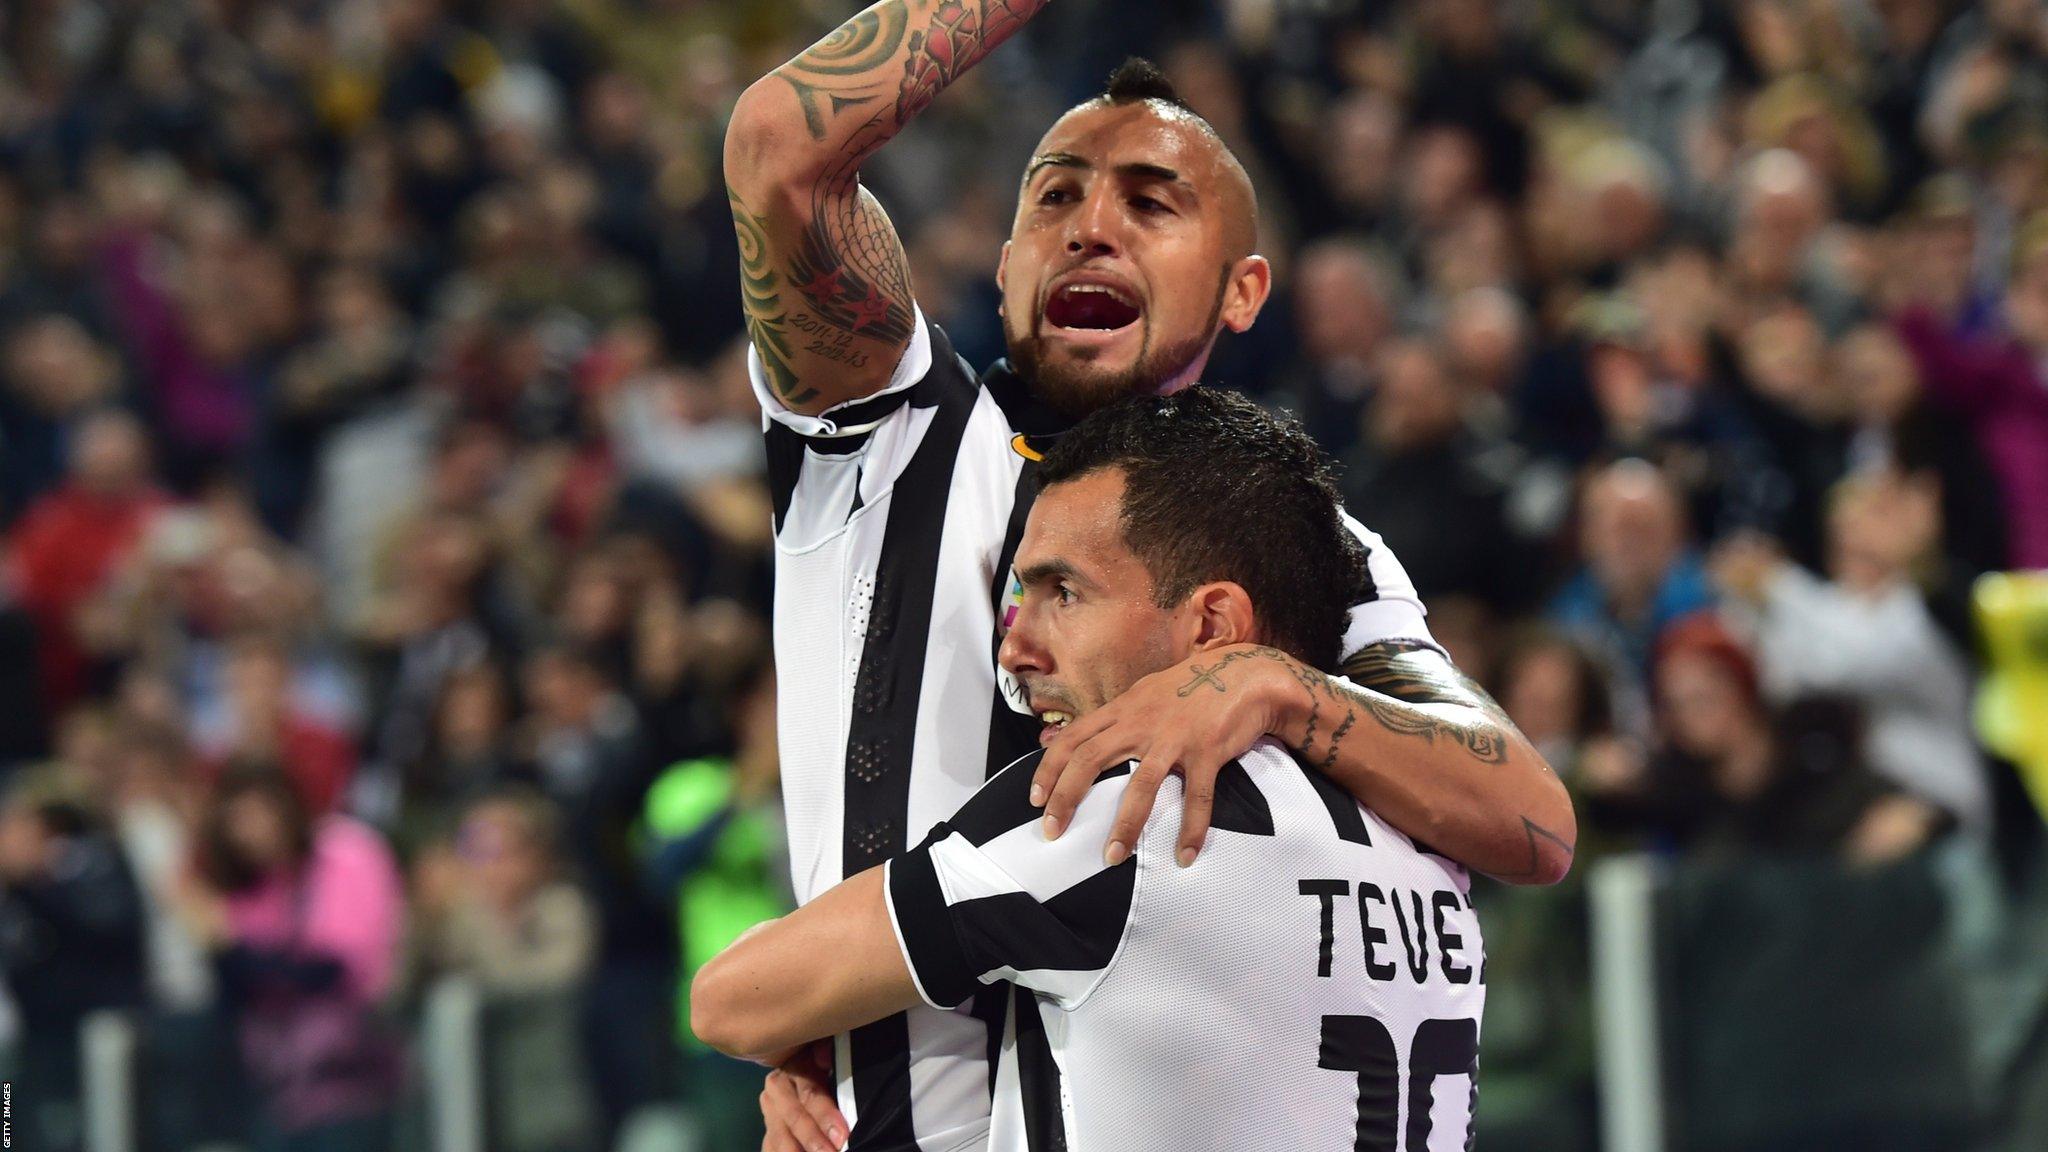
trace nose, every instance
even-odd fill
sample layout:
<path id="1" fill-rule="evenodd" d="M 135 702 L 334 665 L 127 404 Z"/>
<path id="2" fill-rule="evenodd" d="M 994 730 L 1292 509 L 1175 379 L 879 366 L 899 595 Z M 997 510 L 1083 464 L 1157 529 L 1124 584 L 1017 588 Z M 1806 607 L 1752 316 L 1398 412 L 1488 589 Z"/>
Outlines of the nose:
<path id="1" fill-rule="evenodd" d="M 1066 248 L 1069 255 L 1094 257 L 1114 255 L 1120 250 L 1116 196 L 1106 188 L 1099 186 L 1090 191 L 1080 208 L 1070 219 Z"/>
<path id="2" fill-rule="evenodd" d="M 1014 676 L 1022 677 L 1027 674 L 1044 674 L 1050 671 L 1050 661 L 1030 626 L 1028 610 L 1020 612 L 999 646 L 998 664 Z"/>

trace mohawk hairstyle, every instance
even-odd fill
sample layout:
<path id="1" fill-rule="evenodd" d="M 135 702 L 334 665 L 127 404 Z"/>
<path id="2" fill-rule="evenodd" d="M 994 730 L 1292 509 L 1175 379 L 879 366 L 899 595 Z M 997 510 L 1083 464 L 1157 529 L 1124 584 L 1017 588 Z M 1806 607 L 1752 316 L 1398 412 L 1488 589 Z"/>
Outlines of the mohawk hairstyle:
<path id="1" fill-rule="evenodd" d="M 1110 74 L 1100 98 L 1111 104 L 1119 105 L 1154 99 L 1200 118 L 1180 95 L 1168 76 L 1151 61 L 1142 57 L 1130 56 Z"/>

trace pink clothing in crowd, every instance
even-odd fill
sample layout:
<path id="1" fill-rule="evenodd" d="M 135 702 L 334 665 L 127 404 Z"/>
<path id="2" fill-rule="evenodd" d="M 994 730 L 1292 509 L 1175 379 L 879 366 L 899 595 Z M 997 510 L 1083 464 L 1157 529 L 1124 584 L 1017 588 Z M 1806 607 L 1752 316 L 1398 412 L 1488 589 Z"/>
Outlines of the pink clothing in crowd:
<path id="1" fill-rule="evenodd" d="M 263 951 L 288 951 L 307 959 L 324 957 L 340 964 L 348 994 L 360 1003 L 373 1004 L 385 994 L 393 981 L 404 911 L 402 879 L 392 854 L 376 830 L 350 817 L 330 814 L 316 822 L 311 855 L 298 884 L 288 877 L 272 877 L 246 892 L 229 897 L 228 908 L 234 943 Z"/>
<path id="2" fill-rule="evenodd" d="M 128 343 L 140 367 L 146 389 L 164 431 L 179 448 L 217 453 L 239 448 L 249 439 L 255 421 L 247 376 L 238 369 L 208 363 L 194 346 L 178 307 L 154 276 L 152 238 L 140 232 L 118 234 L 103 248 L 102 257 L 109 292 Z"/>
<path id="3" fill-rule="evenodd" d="M 1927 396 L 1937 405 L 1970 420 L 1988 462 L 1998 476 L 2008 512 L 2010 564 L 2018 568 L 2048 569 L 2048 374 L 2023 344 L 2007 335 L 1967 342 L 1926 308 L 1914 308 L 1898 317 L 1894 326 L 1917 360 Z"/>
<path id="4" fill-rule="evenodd" d="M 238 1026 L 244 1062 L 263 1094 L 263 1109 L 281 1132 L 300 1132 L 388 1113 L 394 1105 L 401 1080 L 402 1051 L 379 1017 L 378 1002 L 393 983 L 403 912 L 401 880 L 394 858 L 376 831 L 350 818 L 334 814 L 316 823 L 310 859 L 298 875 L 276 875 L 229 899 L 228 914 L 233 941 L 223 963 L 243 971 L 227 983 L 238 987 Z"/>

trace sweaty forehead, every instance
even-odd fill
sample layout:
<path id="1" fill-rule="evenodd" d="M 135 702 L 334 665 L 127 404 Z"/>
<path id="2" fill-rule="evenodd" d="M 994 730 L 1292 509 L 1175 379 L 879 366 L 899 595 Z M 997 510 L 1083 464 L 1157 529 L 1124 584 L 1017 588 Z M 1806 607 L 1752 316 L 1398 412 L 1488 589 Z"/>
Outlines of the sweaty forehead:
<path id="1" fill-rule="evenodd" d="M 1151 164 L 1174 169 L 1204 192 L 1215 186 L 1234 165 L 1222 143 L 1194 117 L 1156 101 L 1136 101 L 1126 104 L 1086 103 L 1071 110 L 1056 121 L 1039 143 L 1034 155 L 1067 154 L 1101 168 L 1132 164 Z"/>

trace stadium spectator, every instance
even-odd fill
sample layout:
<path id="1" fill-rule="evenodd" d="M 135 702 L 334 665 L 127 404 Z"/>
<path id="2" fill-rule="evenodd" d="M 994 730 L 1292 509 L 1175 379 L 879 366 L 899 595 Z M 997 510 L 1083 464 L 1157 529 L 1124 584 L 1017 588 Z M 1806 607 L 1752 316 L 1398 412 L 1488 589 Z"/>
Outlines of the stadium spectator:
<path id="1" fill-rule="evenodd" d="M 1583 565 L 1548 606 L 1551 620 L 1579 637 L 1613 666 L 1625 725 L 1640 724 L 1643 684 L 1661 633 L 1670 623 L 1711 603 L 1712 594 L 1701 559 L 1689 544 L 1685 512 L 1670 482 L 1656 468 L 1640 460 L 1623 460 L 1593 474 L 1583 489 L 1579 507 L 1579 538 Z"/>
<path id="2" fill-rule="evenodd" d="M 189 877 L 178 894 L 180 915 L 212 952 L 222 998 L 235 1019 L 244 1061 L 260 1095 L 253 1119 L 259 1145 L 288 1152 L 335 1147 L 370 1150 L 389 1147 L 404 1054 L 378 1012 L 392 986 L 405 910 L 401 879 L 389 850 L 375 831 L 345 815 L 311 816 L 291 782 L 270 767 L 234 771 L 218 785 L 203 827 L 200 872 Z"/>
<path id="3" fill-rule="evenodd" d="M 24 1129 L 49 1148 L 83 1148 L 83 1115 L 80 1108 L 80 1025 L 97 1010 L 139 1008 L 145 1001 L 145 928 L 142 902 L 131 867 L 80 786 L 55 772 L 14 779 L 0 805 L 0 965 L 20 1015 L 26 1066 L 39 1076 L 37 1095 L 20 1100 Z"/>
<path id="4" fill-rule="evenodd" d="M 1865 720 L 1864 750 L 1871 772 L 1967 828 L 1981 830 L 1990 818 L 1990 798 L 1980 758 L 1968 739 L 1969 676 L 1965 654 L 1938 626 L 1911 575 L 1939 540 L 1938 497 L 1929 488 L 1886 473 L 1842 481 L 1831 501 L 1826 582 L 1779 557 L 1769 543 L 1733 539 L 1716 552 L 1711 570 L 1721 591 L 1755 606 L 1758 657 L 1768 698 L 1782 707 L 1809 695 L 1842 695 L 1861 707 Z"/>
<path id="5" fill-rule="evenodd" d="M 1866 862 L 1886 861 L 1922 845 L 1939 819 L 1931 806 L 1901 794 L 1868 771 L 1861 757 L 1859 718 L 1853 709 L 1821 702 L 1774 716 L 1763 699 L 1759 670 L 1749 652 L 1712 616 L 1700 613 L 1672 626 L 1657 646 L 1655 676 L 1660 746 L 1647 764 L 1619 756 L 1606 761 L 1604 774 L 1587 778 L 1589 815 L 1598 826 L 1646 833 L 1686 852 L 1726 856 L 1748 853 L 1813 857 L 1830 855 Z"/>
<path id="6" fill-rule="evenodd" d="M 562 875 L 560 814 L 551 802 L 527 789 L 495 793 L 471 805 L 456 834 L 451 858 L 437 853 L 423 858 L 416 868 L 417 947 L 427 976 L 453 976 L 471 981 L 484 994 L 491 1034 L 486 1069 L 488 1124 L 492 1147 L 519 1152 L 565 1152 L 596 1147 L 592 1091 L 577 1042 L 580 998 L 595 956 L 595 915 L 585 895 Z"/>
<path id="7" fill-rule="evenodd" d="M 98 591 L 140 544 L 154 518 L 168 506 L 168 498 L 152 481 L 146 427 L 128 414 L 109 411 L 90 416 L 80 427 L 72 447 L 66 483 L 33 502 L 15 528 L 10 560 L 23 604 L 35 625 L 38 642 L 38 673 L 44 707 L 60 712 L 93 689 L 90 662 L 77 634 L 76 612 Z"/>

